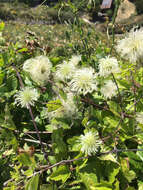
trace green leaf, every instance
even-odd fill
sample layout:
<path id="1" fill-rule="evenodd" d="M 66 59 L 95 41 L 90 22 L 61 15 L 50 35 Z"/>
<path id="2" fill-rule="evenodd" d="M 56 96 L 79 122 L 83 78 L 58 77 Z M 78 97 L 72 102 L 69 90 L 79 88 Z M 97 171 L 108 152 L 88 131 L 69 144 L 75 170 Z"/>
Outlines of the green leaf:
<path id="1" fill-rule="evenodd" d="M 38 190 L 39 179 L 39 175 L 35 175 L 37 176 L 34 176 L 30 179 L 26 185 L 25 190 Z"/>
<path id="2" fill-rule="evenodd" d="M 32 160 L 31 160 L 29 155 L 27 153 L 23 153 L 19 155 L 18 156 L 17 158 L 19 162 L 25 166 L 31 166 L 32 162 Z"/>
<path id="3" fill-rule="evenodd" d="M 57 170 L 55 172 L 54 171 L 50 177 L 51 180 L 58 181 L 62 180 L 63 183 L 65 183 L 68 178 L 69 178 L 71 174 L 69 169 L 68 166 L 64 165 L 60 165 L 62 166 L 59 166 Z"/>
<path id="4" fill-rule="evenodd" d="M 53 150 L 56 154 L 58 160 L 65 159 L 67 155 L 67 147 L 63 139 L 63 137 L 64 137 L 62 128 L 56 130 L 54 130 L 52 134 L 52 142 L 53 142 L 52 146 Z"/>
<path id="5" fill-rule="evenodd" d="M 127 169 L 124 173 L 124 175 L 128 181 L 129 183 L 134 179 L 136 178 L 136 174 L 133 170 L 127 171 Z"/>
<path id="6" fill-rule="evenodd" d="M 121 164 L 123 174 L 128 181 L 129 182 L 131 182 L 134 178 L 135 180 L 136 174 L 133 170 L 129 170 L 128 165 L 128 161 L 124 159 L 122 159 Z"/>
<path id="7" fill-rule="evenodd" d="M 88 117 L 84 117 L 82 121 L 82 125 L 85 127 L 87 127 L 87 125 L 89 118 Z"/>
<path id="8" fill-rule="evenodd" d="M 113 162 L 118 163 L 115 157 L 111 154 L 107 154 L 100 156 L 100 158 L 99 159 L 108 161 L 112 161 Z"/>
<path id="9" fill-rule="evenodd" d="M 2 31 L 4 29 L 5 25 L 4 21 L 3 23 L 2 21 L 0 24 L 0 31 Z"/>
<path id="10" fill-rule="evenodd" d="M 137 153 L 136 153 L 143 162 L 143 151 L 137 151 Z M 138 145 L 137 149 L 143 149 L 143 145 Z"/>
<path id="11" fill-rule="evenodd" d="M 4 109 L 5 113 L 4 118 L 0 118 L 0 125 L 5 128 L 7 128 L 11 130 L 15 130 L 16 128 L 16 127 L 12 119 L 12 116 L 9 109 L 8 104 L 5 105 L 5 111 Z"/>
<path id="12" fill-rule="evenodd" d="M 143 182 L 142 181 L 138 181 L 138 190 L 143 190 Z"/>
<path id="13" fill-rule="evenodd" d="M 96 190 L 96 187 L 95 189 L 97 182 L 97 177 L 95 173 L 89 173 L 91 174 L 87 173 L 80 173 L 80 175 L 81 179 L 85 186 L 86 186 L 87 190 Z"/>
<path id="14" fill-rule="evenodd" d="M 44 184 L 40 186 L 40 190 L 58 190 L 56 184 Z"/>
<path id="15" fill-rule="evenodd" d="M 111 112 L 115 114 L 116 116 L 120 117 L 120 114 L 122 111 L 119 105 L 120 104 L 115 103 L 117 102 L 111 101 L 106 102 L 108 103 L 109 107 Z"/>
<path id="16" fill-rule="evenodd" d="M 80 150 L 79 141 L 79 136 L 73 136 L 73 137 L 68 139 L 67 141 L 69 145 L 69 150 L 72 151 L 79 151 Z"/>
<path id="17" fill-rule="evenodd" d="M 127 89 L 130 89 L 131 85 L 127 80 L 120 80 L 122 79 L 118 80 L 117 78 L 118 83 L 123 87 Z"/>
<path id="18" fill-rule="evenodd" d="M 54 111 L 61 107 L 62 105 L 61 101 L 59 99 L 57 100 L 49 101 L 46 106 L 48 107 L 48 112 Z"/>
<path id="19" fill-rule="evenodd" d="M 29 50 L 26 48 L 22 48 L 18 50 L 19 53 L 26 52 Z"/>
<path id="20" fill-rule="evenodd" d="M 118 124 L 119 123 L 119 119 L 116 118 L 111 116 L 106 116 L 103 120 L 105 125 L 108 126 L 110 126 L 109 130 L 110 129 L 111 131 L 111 128 L 115 128 Z"/>

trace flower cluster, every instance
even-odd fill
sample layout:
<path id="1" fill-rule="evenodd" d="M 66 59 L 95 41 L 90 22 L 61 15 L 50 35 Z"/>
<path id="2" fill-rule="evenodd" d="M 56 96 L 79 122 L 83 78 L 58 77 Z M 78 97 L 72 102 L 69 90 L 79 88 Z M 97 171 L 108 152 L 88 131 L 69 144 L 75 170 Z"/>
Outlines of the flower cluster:
<path id="1" fill-rule="evenodd" d="M 127 34 L 127 35 L 124 39 L 118 40 L 117 43 L 116 49 L 117 51 L 123 58 L 131 60 L 129 61 L 131 62 L 135 62 L 141 59 L 142 57 L 143 59 L 143 28 L 142 28 L 138 30 L 134 28 Z"/>
<path id="2" fill-rule="evenodd" d="M 79 68 L 78 65 L 79 61 L 81 61 L 81 56 L 75 56 L 75 55 L 68 61 L 70 62 L 64 62 L 61 64 L 57 66 L 57 70 L 55 73 L 55 78 L 56 82 L 58 80 L 64 81 L 67 79 L 69 80 L 68 83 L 69 86 L 71 91 L 76 92 L 74 93 L 80 94 L 87 95 L 85 94 L 90 93 L 97 89 L 97 84 L 96 75 L 93 68 L 86 68 L 88 67 Z"/>
<path id="3" fill-rule="evenodd" d="M 91 155 L 97 152 L 99 147 L 102 143 L 102 142 L 99 138 L 98 133 L 97 133 L 90 131 L 88 132 L 84 135 L 81 135 L 80 138 L 81 151 L 85 153 L 87 155 Z"/>
<path id="4" fill-rule="evenodd" d="M 112 73 L 119 73 L 120 71 L 120 70 L 117 59 L 116 58 L 107 56 L 108 57 L 103 58 L 99 60 L 99 75 L 103 77 L 107 77 Z"/>
<path id="5" fill-rule="evenodd" d="M 48 57 L 41 55 L 43 56 L 37 56 L 37 57 L 26 60 L 23 66 L 23 70 L 29 73 L 32 80 L 42 86 L 46 84 L 47 84 L 48 80 L 49 80 L 49 76 L 51 71 L 52 65 L 49 59 L 48 58 Z"/>

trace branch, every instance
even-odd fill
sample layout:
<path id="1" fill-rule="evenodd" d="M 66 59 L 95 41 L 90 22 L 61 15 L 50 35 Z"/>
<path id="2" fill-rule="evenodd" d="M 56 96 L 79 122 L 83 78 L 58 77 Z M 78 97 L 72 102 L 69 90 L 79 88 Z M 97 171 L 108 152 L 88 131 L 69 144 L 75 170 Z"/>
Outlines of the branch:
<path id="1" fill-rule="evenodd" d="M 71 163 L 75 161 L 87 159 L 91 157 L 92 156 L 85 156 L 87 157 L 82 157 L 75 159 L 67 160 L 63 160 L 57 163 L 50 166 L 47 165 L 43 166 L 41 166 L 42 168 L 40 171 L 36 172 L 34 172 L 31 176 L 27 177 L 30 178 L 38 174 L 42 174 L 44 172 L 57 166 L 66 164 Z M 119 152 L 130 152 L 128 151 L 134 152 L 139 151 L 143 151 L 143 149 L 114 149 L 112 150 L 107 152 L 103 152 L 96 155 L 98 156 L 105 155 L 114 153 L 117 154 Z M 43 168 L 44 167 L 44 170 Z"/>

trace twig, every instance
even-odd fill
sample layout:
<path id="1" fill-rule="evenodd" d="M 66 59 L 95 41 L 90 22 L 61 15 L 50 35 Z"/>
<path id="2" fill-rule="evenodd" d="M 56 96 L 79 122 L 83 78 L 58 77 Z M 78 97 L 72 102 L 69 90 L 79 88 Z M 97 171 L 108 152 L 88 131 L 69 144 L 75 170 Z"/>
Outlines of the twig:
<path id="1" fill-rule="evenodd" d="M 136 88 L 134 79 L 133 74 L 134 73 L 130 70 L 132 80 L 133 86 L 134 100 L 134 113 L 136 113 Z"/>
<path id="2" fill-rule="evenodd" d="M 36 140 L 34 140 L 25 138 L 23 140 L 28 142 L 37 143 L 35 144 L 40 144 L 40 141 Z M 51 147 L 53 145 L 50 145 L 46 143 L 42 142 L 42 145 Z"/>
<path id="3" fill-rule="evenodd" d="M 37 132 L 35 131 L 28 131 L 24 132 L 21 133 L 24 133 L 25 135 L 30 134 L 37 134 Z M 39 134 L 52 134 L 52 132 L 44 131 L 39 131 Z M 13 131 L 16 133 L 20 133 L 20 131 L 16 130 Z M 0 127 L 1 129 L 1 125 Z"/>
<path id="4" fill-rule="evenodd" d="M 121 118 L 125 119 L 124 118 L 124 116 L 123 112 L 124 114 L 123 107 L 121 94 L 119 88 L 119 87 L 115 78 L 114 74 L 112 72 L 112 76 L 115 84 L 117 88 L 119 100 L 120 102 L 122 113 L 121 114 Z"/>
<path id="5" fill-rule="evenodd" d="M 39 134 L 51 134 L 53 132 L 43 131 L 39 131 Z M 24 134 L 36 134 L 36 131 L 26 131 L 28 132 L 24 132 Z"/>

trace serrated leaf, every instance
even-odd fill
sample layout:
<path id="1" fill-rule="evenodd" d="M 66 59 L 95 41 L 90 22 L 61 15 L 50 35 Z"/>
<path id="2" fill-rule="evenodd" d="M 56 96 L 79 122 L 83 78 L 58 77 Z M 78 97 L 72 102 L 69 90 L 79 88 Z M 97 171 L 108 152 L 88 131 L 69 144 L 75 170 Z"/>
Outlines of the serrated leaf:
<path id="1" fill-rule="evenodd" d="M 46 106 L 47 106 L 48 110 L 48 112 L 54 111 L 61 107 L 62 105 L 61 101 L 59 99 L 57 100 L 49 101 Z"/>
<path id="2" fill-rule="evenodd" d="M 63 165 L 59 166 L 59 167 L 55 172 L 54 171 L 50 177 L 51 180 L 58 181 L 62 180 L 63 183 L 65 183 L 68 178 L 69 178 L 71 174 L 69 169 L 68 166 L 64 165 Z"/>
<path id="3" fill-rule="evenodd" d="M 18 50 L 19 53 L 26 52 L 29 50 L 26 48 L 22 48 Z"/>
<path id="4" fill-rule="evenodd" d="M 97 177 L 95 173 L 89 173 L 91 174 L 84 172 L 86 173 L 80 173 L 80 175 L 81 179 L 85 186 L 86 186 L 87 190 L 96 190 L 95 186 L 96 188 L 97 178 Z"/>
<path id="5" fill-rule="evenodd" d="M 25 190 L 37 190 L 38 189 L 39 179 L 39 175 L 35 175 L 37 176 L 34 176 L 30 179 L 26 185 Z"/>
<path id="6" fill-rule="evenodd" d="M 111 154 L 107 154 L 100 156 L 99 160 L 100 159 L 103 160 L 110 161 L 114 162 L 118 164 L 118 163 L 115 157 Z"/>
<path id="7" fill-rule="evenodd" d="M 5 25 L 4 21 L 3 23 L 2 21 L 0 24 L 0 31 L 2 31 L 4 29 Z"/>
<path id="8" fill-rule="evenodd" d="M 129 182 L 131 182 L 134 178 L 135 180 L 136 174 L 133 170 L 129 170 L 128 164 L 128 160 L 122 159 L 121 164 L 123 174 L 128 181 Z"/>

